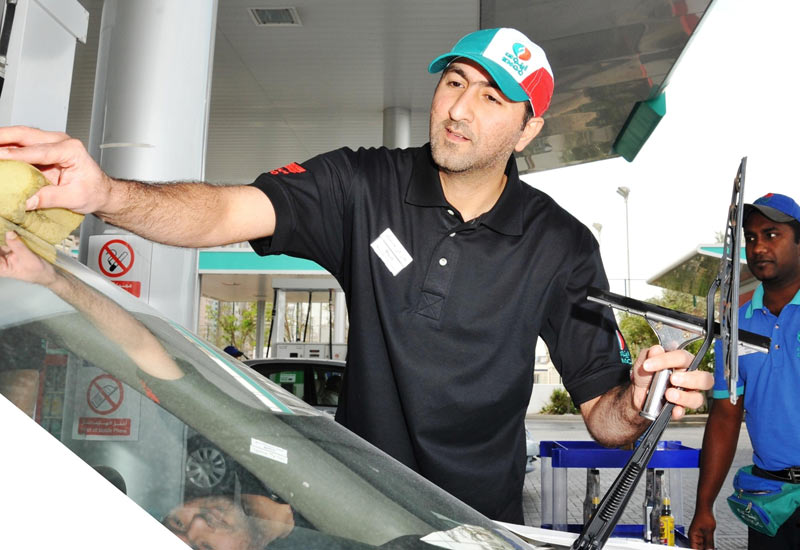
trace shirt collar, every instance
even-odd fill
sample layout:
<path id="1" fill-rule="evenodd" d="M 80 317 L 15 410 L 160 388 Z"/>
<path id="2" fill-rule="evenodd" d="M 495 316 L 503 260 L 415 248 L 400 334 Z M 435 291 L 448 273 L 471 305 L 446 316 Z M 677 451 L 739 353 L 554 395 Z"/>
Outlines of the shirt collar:
<path id="1" fill-rule="evenodd" d="M 764 294 L 763 285 L 759 283 L 753 294 L 745 315 L 747 319 L 750 319 L 755 311 L 764 308 L 763 300 Z M 788 304 L 800 306 L 800 289 Z"/>
<path id="2" fill-rule="evenodd" d="M 497 202 L 490 211 L 481 216 L 479 222 L 498 232 L 512 236 L 522 235 L 523 222 L 522 224 L 524 198 L 522 186 L 525 185 L 519 178 L 514 155 L 509 158 L 506 168 L 507 182 Z M 417 206 L 430 207 L 449 207 L 442 190 L 438 170 L 431 156 L 430 144 L 426 144 L 420 151 L 415 160 L 410 183 L 406 196 L 406 203 Z"/>
<path id="3" fill-rule="evenodd" d="M 763 296 L 764 294 L 763 287 L 760 283 L 755 290 L 751 298 L 750 303 L 748 307 L 745 315 L 747 319 L 750 319 L 755 311 L 763 308 Z"/>

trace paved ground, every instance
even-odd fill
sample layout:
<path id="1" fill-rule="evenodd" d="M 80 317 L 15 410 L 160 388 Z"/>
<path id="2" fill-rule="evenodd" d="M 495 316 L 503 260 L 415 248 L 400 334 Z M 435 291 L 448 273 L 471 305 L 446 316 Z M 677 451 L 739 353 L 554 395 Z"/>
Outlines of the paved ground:
<path id="1" fill-rule="evenodd" d="M 729 510 L 726 500 L 731 491 L 733 475 L 739 467 L 751 463 L 752 450 L 745 426 L 743 424 L 733 465 L 715 504 L 715 515 L 717 520 L 716 545 L 717 550 L 745 549 L 747 545 L 747 529 Z M 591 439 L 579 416 L 570 416 L 529 415 L 526 424 L 536 441 L 578 441 Z M 526 476 L 523 505 L 526 525 L 541 526 L 541 461 L 536 461 L 534 470 Z M 705 416 L 698 416 L 679 423 L 672 422 L 661 439 L 680 441 L 683 445 L 699 449 L 702 443 L 705 420 Z M 586 484 L 586 471 L 581 469 L 568 469 L 568 523 L 582 523 L 582 509 Z M 698 469 L 680 469 L 682 493 L 683 519 L 687 530 L 694 512 Z M 619 523 L 630 524 L 642 524 L 642 506 L 644 490 L 642 481 L 629 502 Z M 619 469 L 601 469 L 601 496 L 619 474 Z"/>

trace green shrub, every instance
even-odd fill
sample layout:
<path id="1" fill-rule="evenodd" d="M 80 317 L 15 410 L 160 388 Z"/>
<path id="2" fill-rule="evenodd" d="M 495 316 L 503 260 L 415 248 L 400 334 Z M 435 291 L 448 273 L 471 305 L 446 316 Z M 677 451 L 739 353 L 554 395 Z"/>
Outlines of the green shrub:
<path id="1" fill-rule="evenodd" d="M 566 390 L 560 389 L 555 389 L 551 395 L 549 403 L 544 406 L 539 413 L 546 414 L 556 414 L 560 415 L 567 414 L 578 414 L 579 410 L 574 404 L 570 396 Z"/>

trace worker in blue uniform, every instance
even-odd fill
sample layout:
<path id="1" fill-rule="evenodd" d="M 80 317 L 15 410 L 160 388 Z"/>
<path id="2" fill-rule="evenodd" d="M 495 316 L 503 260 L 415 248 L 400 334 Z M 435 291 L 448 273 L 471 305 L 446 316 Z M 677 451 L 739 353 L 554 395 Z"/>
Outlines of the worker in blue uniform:
<path id="1" fill-rule="evenodd" d="M 748 269 L 760 282 L 749 301 L 739 308 L 739 328 L 771 337 L 771 347 L 768 354 L 753 353 L 740 357 L 736 404 L 731 404 L 719 341 L 716 353 L 714 397 L 703 440 L 695 514 L 689 532 L 692 548 L 715 549 L 714 536 L 716 526 L 713 505 L 732 463 L 743 418 L 753 447 L 752 474 L 764 479 L 764 490 L 768 489 L 769 479 L 791 484 L 800 484 L 800 417 L 797 413 L 797 391 L 800 386 L 800 206 L 790 197 L 779 194 L 768 194 L 744 206 L 743 225 Z M 799 507 L 772 536 L 749 526 L 748 545 L 749 550 L 767 549 L 774 550 L 800 548 Z"/>

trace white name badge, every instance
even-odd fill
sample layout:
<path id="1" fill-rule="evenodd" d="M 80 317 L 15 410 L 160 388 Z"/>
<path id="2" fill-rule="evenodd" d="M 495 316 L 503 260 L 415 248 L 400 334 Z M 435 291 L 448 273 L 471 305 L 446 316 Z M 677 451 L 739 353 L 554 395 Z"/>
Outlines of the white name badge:
<path id="1" fill-rule="evenodd" d="M 371 247 L 376 254 L 383 262 L 389 271 L 395 276 L 412 262 L 412 258 L 391 230 L 387 228 L 376 240 L 371 243 Z"/>

